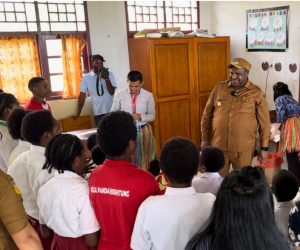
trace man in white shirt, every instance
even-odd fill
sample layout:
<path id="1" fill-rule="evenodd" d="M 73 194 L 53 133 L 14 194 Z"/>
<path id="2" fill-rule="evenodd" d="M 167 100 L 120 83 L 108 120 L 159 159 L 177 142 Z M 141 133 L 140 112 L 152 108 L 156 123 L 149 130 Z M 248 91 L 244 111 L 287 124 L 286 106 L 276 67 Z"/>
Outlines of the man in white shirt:
<path id="1" fill-rule="evenodd" d="M 171 250 L 180 250 L 184 249 L 188 241 L 202 228 L 203 228 L 211 213 L 215 197 L 214 195 L 208 193 L 204 194 L 197 193 L 191 185 L 192 178 L 197 173 L 199 162 L 199 153 L 197 147 L 189 140 L 182 138 L 173 138 L 164 145 L 161 152 L 160 162 L 160 166 L 164 174 L 170 179 L 170 185 L 163 196 L 153 196 L 146 199 L 141 205 L 138 211 L 131 240 L 131 248 L 135 250 Z"/>
<path id="2" fill-rule="evenodd" d="M 137 148 L 136 152 L 134 156 L 134 164 L 145 170 L 148 170 L 151 161 L 155 159 L 155 140 L 153 135 L 151 126 L 148 122 L 153 122 L 155 118 L 155 106 L 154 101 L 153 94 L 143 89 L 143 78 L 142 74 L 138 71 L 130 71 L 127 76 L 128 87 L 122 89 L 116 92 L 113 101 L 111 112 L 116 111 L 123 111 L 127 112 L 131 114 L 135 122 L 136 127 L 138 132 L 137 139 Z"/>
<path id="3" fill-rule="evenodd" d="M 208 146 L 202 149 L 200 159 L 200 166 L 199 171 L 201 174 L 201 176 L 193 178 L 192 185 L 198 193 L 211 193 L 216 195 L 223 180 L 218 171 L 222 169 L 225 163 L 224 153 L 219 149 L 215 147 Z"/>

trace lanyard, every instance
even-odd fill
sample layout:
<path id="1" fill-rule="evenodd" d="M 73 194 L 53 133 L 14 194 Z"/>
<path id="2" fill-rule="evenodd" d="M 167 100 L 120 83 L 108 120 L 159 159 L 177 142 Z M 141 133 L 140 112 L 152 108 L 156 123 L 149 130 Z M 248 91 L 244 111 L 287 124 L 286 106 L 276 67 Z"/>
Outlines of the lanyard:
<path id="1" fill-rule="evenodd" d="M 136 101 L 138 94 L 134 94 L 136 95 L 131 95 L 131 100 L 132 108 L 132 112 L 133 114 L 136 113 Z"/>

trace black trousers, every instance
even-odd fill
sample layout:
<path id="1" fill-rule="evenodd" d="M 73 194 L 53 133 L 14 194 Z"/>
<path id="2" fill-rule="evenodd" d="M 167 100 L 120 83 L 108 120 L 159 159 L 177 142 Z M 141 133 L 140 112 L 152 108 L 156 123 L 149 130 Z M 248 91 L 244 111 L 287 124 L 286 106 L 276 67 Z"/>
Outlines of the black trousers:
<path id="1" fill-rule="evenodd" d="M 100 115 L 94 116 L 95 124 L 97 128 L 99 124 L 102 119 L 106 114 L 102 114 Z"/>
<path id="2" fill-rule="evenodd" d="M 300 184 L 300 161 L 298 157 L 298 153 L 300 152 L 291 152 L 293 153 L 286 152 L 286 156 L 288 165 L 288 170 L 294 174 L 298 179 L 298 180 Z"/>

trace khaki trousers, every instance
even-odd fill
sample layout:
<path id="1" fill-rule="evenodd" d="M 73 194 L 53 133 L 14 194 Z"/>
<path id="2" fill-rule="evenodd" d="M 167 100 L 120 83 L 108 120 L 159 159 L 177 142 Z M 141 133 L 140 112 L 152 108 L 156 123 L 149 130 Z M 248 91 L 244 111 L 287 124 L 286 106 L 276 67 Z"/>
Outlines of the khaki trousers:
<path id="1" fill-rule="evenodd" d="M 231 164 L 233 169 L 240 169 L 243 167 L 248 166 L 250 165 L 251 167 L 253 156 L 253 151 L 245 152 L 230 152 L 226 151 L 228 152 L 223 152 L 225 157 L 225 164 L 224 166 L 219 172 L 222 177 L 224 177 L 228 175 L 230 168 Z"/>

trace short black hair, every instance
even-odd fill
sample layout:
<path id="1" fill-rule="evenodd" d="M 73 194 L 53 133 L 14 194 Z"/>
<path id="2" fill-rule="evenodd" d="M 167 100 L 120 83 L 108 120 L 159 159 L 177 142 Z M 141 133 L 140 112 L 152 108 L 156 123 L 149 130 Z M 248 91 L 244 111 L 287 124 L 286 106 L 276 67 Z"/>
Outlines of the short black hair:
<path id="1" fill-rule="evenodd" d="M 169 179 L 171 183 L 177 183 L 186 184 L 191 182 L 194 176 L 197 172 L 199 167 L 199 152 L 197 148 L 194 143 L 187 139 L 179 137 L 175 137 L 167 141 L 163 146 L 161 151 L 160 160 L 160 167 L 161 169 Z"/>
<path id="2" fill-rule="evenodd" d="M 272 184 L 272 190 L 278 202 L 283 202 L 293 200 L 297 194 L 297 193 L 299 189 L 299 183 L 297 178 L 294 174 L 287 170 L 283 169 L 282 169 L 273 177 Z"/>
<path id="3" fill-rule="evenodd" d="M 90 152 L 96 144 L 97 146 L 97 133 L 94 133 L 90 135 L 87 140 L 87 147 Z"/>
<path id="4" fill-rule="evenodd" d="M 143 81 L 143 77 L 141 73 L 142 72 L 136 71 L 130 71 L 127 76 L 127 80 L 131 81 L 132 82 L 140 81 L 141 82 Z"/>
<path id="5" fill-rule="evenodd" d="M 25 115 L 22 122 L 21 129 L 21 136 L 27 141 L 34 145 L 39 145 L 40 141 L 42 137 L 45 132 L 51 132 L 55 126 L 55 120 L 52 115 L 48 110 L 39 110 L 37 111 L 33 111 Z"/>
<path id="6" fill-rule="evenodd" d="M 77 136 L 69 134 L 60 134 L 53 137 L 47 145 L 45 153 L 46 160 L 44 166 L 43 164 L 43 169 L 47 169 L 50 174 L 52 169 L 56 169 L 59 173 L 63 173 L 66 170 L 74 172 L 72 169 L 72 164 L 77 156 L 81 155 L 83 151 L 83 146 L 81 140 Z"/>
<path id="7" fill-rule="evenodd" d="M 100 145 L 96 145 L 91 149 L 91 153 L 92 161 L 97 165 L 101 165 L 104 161 L 106 157 L 106 156 L 103 152 L 99 146 Z"/>
<path id="8" fill-rule="evenodd" d="M 160 174 L 160 170 L 159 161 L 157 159 L 153 159 L 155 160 L 150 161 L 148 172 L 149 172 L 155 177 L 159 175 Z"/>
<path id="9" fill-rule="evenodd" d="M 21 127 L 22 121 L 26 114 L 32 111 L 27 110 L 23 109 L 25 108 L 17 108 L 12 111 L 7 120 L 7 124 L 9 132 L 12 138 L 16 140 L 21 139 L 23 140 L 23 138 L 21 134 Z"/>
<path id="10" fill-rule="evenodd" d="M 15 96 L 12 94 L 4 92 L 1 92 L 0 95 L 0 116 L 1 118 L 4 114 L 5 109 L 10 108 L 12 108 L 13 105 L 16 104 L 18 105 L 19 103 Z"/>
<path id="11" fill-rule="evenodd" d="M 39 84 L 44 81 L 46 81 L 45 78 L 41 77 L 34 77 L 30 79 L 28 83 L 28 88 L 31 92 L 32 91 L 34 87 L 35 87 Z"/>
<path id="12" fill-rule="evenodd" d="M 200 165 L 204 165 L 206 169 L 206 172 L 217 172 L 222 169 L 225 163 L 225 159 L 224 154 L 221 150 L 215 147 L 210 146 L 203 148 L 201 151 L 200 161 Z"/>
<path id="13" fill-rule="evenodd" d="M 287 95 L 292 96 L 292 94 L 289 89 L 287 84 L 286 84 L 282 82 L 278 82 L 273 85 L 274 98 L 273 96 L 274 101 L 279 97 L 283 95 Z"/>
<path id="14" fill-rule="evenodd" d="M 91 60 L 92 62 L 96 60 L 100 60 L 104 62 L 105 62 L 104 58 L 102 58 L 104 57 L 98 54 L 93 55 L 91 56 Z"/>
<path id="15" fill-rule="evenodd" d="M 101 121 L 98 126 L 97 133 L 97 139 L 100 147 L 104 154 L 110 157 L 118 156 L 123 154 L 128 146 L 130 140 L 136 141 L 137 131 L 132 115 L 126 112 L 122 111 L 116 111 L 110 113 L 103 117 Z"/>

